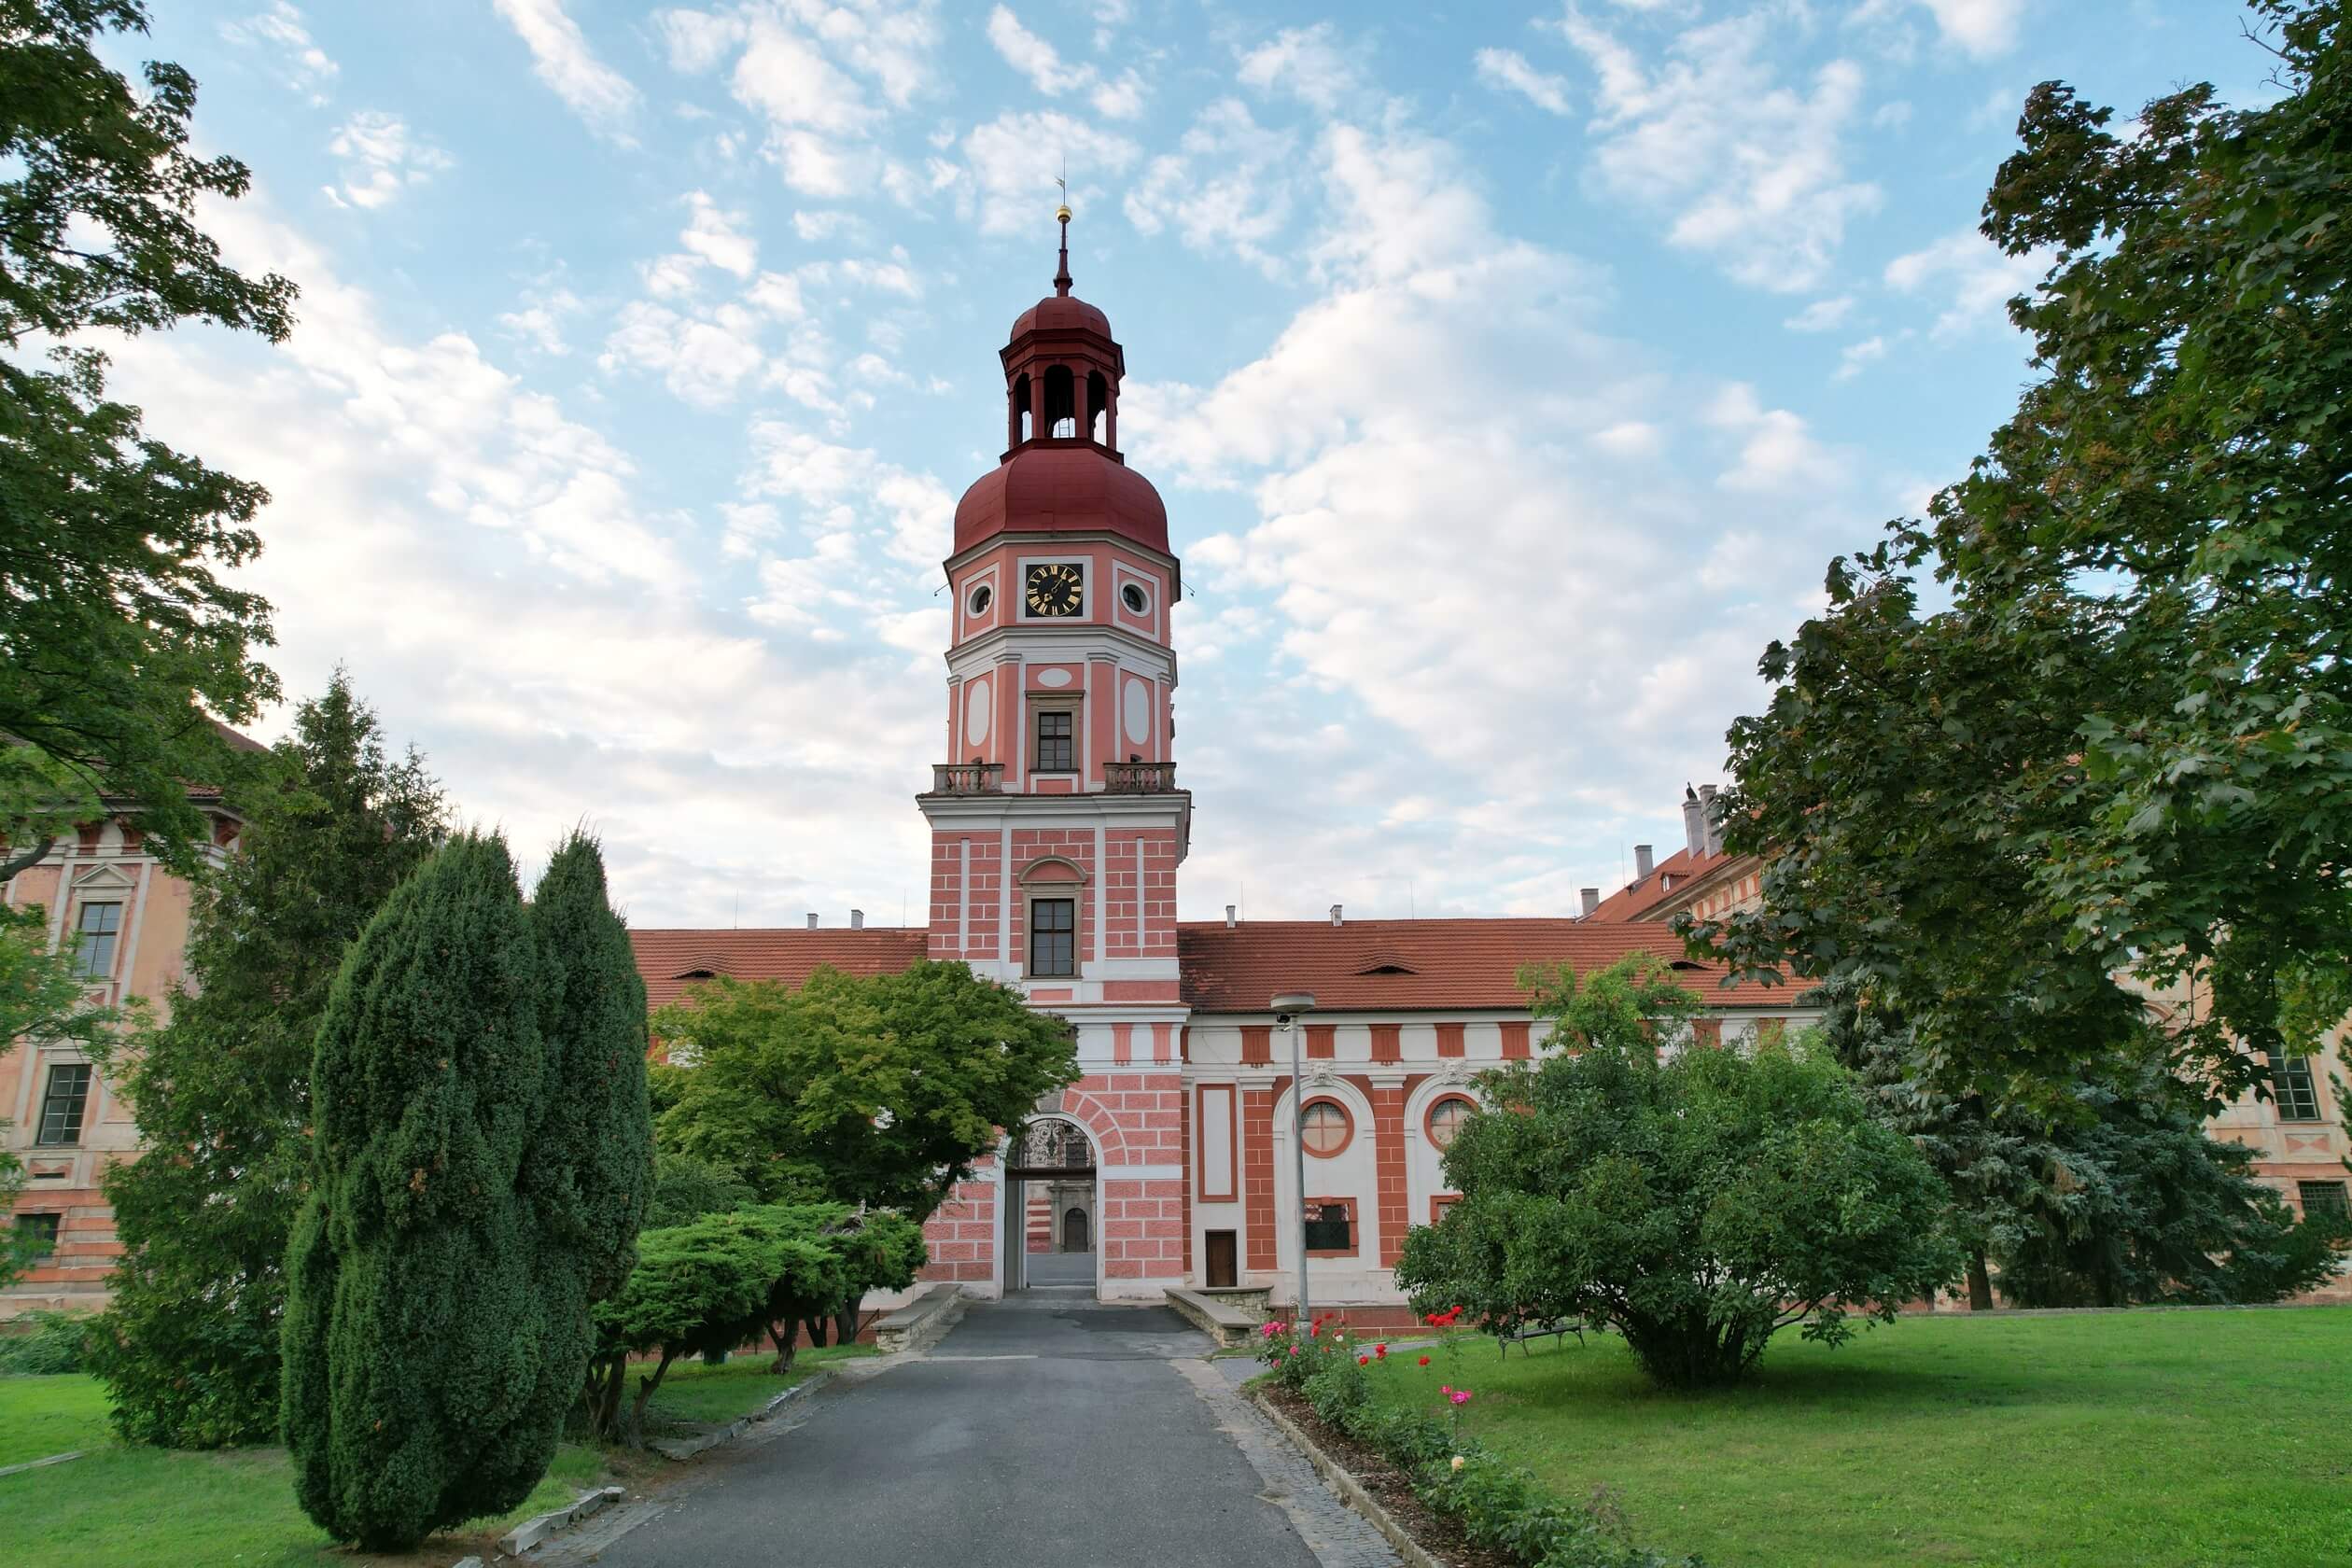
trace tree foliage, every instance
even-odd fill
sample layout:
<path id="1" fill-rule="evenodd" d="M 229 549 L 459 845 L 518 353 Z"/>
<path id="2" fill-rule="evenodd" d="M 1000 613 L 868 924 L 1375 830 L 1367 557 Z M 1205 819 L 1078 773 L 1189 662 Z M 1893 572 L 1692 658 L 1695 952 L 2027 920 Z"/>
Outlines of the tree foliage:
<path id="1" fill-rule="evenodd" d="M 2342 1223 L 2325 1214 L 2296 1221 L 2277 1196 L 2249 1173 L 2255 1151 L 2206 1134 L 2201 1094 L 2171 1075 L 2165 1039 L 2151 1026 L 2125 1049 L 2074 1068 L 2061 1099 L 2046 1108 L 1942 1093 L 1921 1069 L 1912 1032 L 1851 984 L 1834 983 L 1816 993 L 1827 1007 L 1824 1042 L 1857 1076 L 1877 1114 L 1916 1145 L 1946 1182 L 1953 1208 L 1947 1225 L 1970 1253 L 1971 1306 L 1992 1307 L 1990 1264 L 1998 1267 L 2000 1292 L 2012 1307 L 2118 1306 L 2147 1302 L 2250 1303 L 2275 1301 L 2318 1284 L 2334 1271 L 2345 1238 Z"/>
<path id="2" fill-rule="evenodd" d="M 764 1199 L 830 1198 L 926 1218 L 996 1142 L 1000 1128 L 1017 1125 L 1042 1096 L 1077 1078 L 1073 1040 L 1066 1024 L 1029 1009 L 1017 993 L 974 976 L 965 964 L 922 960 L 899 974 L 858 978 L 820 967 L 802 987 L 719 977 L 655 1015 L 654 1033 L 689 1052 L 693 1064 L 671 1077 L 676 1100 L 659 1118 L 662 1145 L 734 1173 Z"/>
<path id="3" fill-rule="evenodd" d="M 230 785 L 241 778 L 241 760 L 206 714 L 240 722 L 276 694 L 273 679 L 253 651 L 272 640 L 266 602 L 222 580 L 261 548 L 250 524 L 266 494 L 143 434 L 138 410 L 107 399 L 97 332 L 138 333 L 193 318 L 281 341 L 291 329 L 292 285 L 274 274 L 250 279 L 228 265 L 194 218 L 199 199 L 241 197 L 249 172 L 232 157 L 193 158 L 187 147 L 196 84 L 178 65 L 149 63 L 138 91 L 102 61 L 102 34 L 146 32 L 146 7 L 136 0 L 8 0 L 0 9 L 0 733 L 21 744 L 0 747 L 0 875 L 38 860 L 53 835 L 111 811 L 129 816 L 174 869 L 189 871 L 207 825 L 185 797 L 188 781 Z"/>
<path id="4" fill-rule="evenodd" d="M 1727 844 L 1766 857 L 1762 911 L 1689 929 L 1744 965 L 1863 979 L 1909 1017 L 1941 1087 L 2004 1099 L 2069 1083 L 2073 1065 L 2115 1052 L 2139 1026 L 2119 972 L 2150 988 L 2196 987 L 2176 1036 L 2185 1064 L 2216 1099 L 2255 1082 L 2260 1054 L 2307 1051 L 2318 1019 L 2294 1001 L 2352 960 L 2352 483 L 2341 459 L 2352 436 L 2352 231 L 2341 220 L 2352 170 L 2352 51 L 2344 47 L 2341 0 L 2253 0 L 2284 92 L 2260 108 L 2229 110 L 2203 85 L 2158 98 L 2122 133 L 2062 83 L 2036 88 L 1985 205 L 1984 233 L 2010 254 L 2051 259 L 2042 285 L 2010 305 L 2043 371 L 1966 477 L 1866 555 L 1831 566 L 1828 609 L 1761 665 L 1776 689 L 1768 713 L 1734 726 Z M 1923 614 L 1915 579 L 1931 571 L 1950 607 Z"/>
<path id="5" fill-rule="evenodd" d="M 308 1180 L 314 1038 L 347 947 L 393 889 L 423 861 L 445 831 L 445 802 L 419 755 L 388 756 L 377 720 L 339 671 L 323 695 L 301 705 L 290 735 L 273 752 L 265 783 L 244 799 L 245 824 L 237 852 L 196 890 L 184 961 L 187 983 L 173 992 L 167 1022 L 95 1043 L 112 1082 L 129 1099 L 146 1155 L 110 1169 L 103 1181 L 124 1252 L 94 1350 L 93 1366 L 108 1383 L 112 1422 L 127 1440 L 201 1448 L 270 1441 L 278 1429 L 280 1340 L 287 1240 Z"/>
<path id="6" fill-rule="evenodd" d="M 1447 1183 L 1463 1196 L 1439 1225 L 1409 1231 L 1395 1276 L 1422 1311 L 1463 1306 L 1492 1329 L 1559 1317 L 1617 1329 L 1648 1376 L 1671 1387 L 1730 1384 L 1747 1373 L 1779 1328 L 1801 1323 L 1803 1336 L 1835 1344 L 1852 1337 L 1855 1318 L 1890 1320 L 1900 1303 L 1931 1294 L 1957 1270 L 1958 1253 L 1939 1224 L 1945 1197 L 1933 1171 L 1902 1137 L 1874 1119 L 1847 1074 L 1824 1056 L 1777 1041 L 1746 1051 L 1697 1044 L 1687 1023 L 1699 1006 L 1660 961 L 1636 954 L 1591 975 L 1528 973 L 1536 1015 L 1554 1018 L 1562 1051 L 1487 1074 L 1482 1085 L 1491 1108 L 1466 1118 L 1444 1156 Z"/>
<path id="7" fill-rule="evenodd" d="M 653 1186 L 644 1221 L 646 1230 L 671 1228 L 714 1213 L 752 1206 L 758 1199 L 748 1183 L 727 1171 L 693 1156 L 664 1152 L 655 1155 Z"/>
<path id="8" fill-rule="evenodd" d="M 856 1303 L 867 1290 L 905 1288 L 926 1257 L 919 1225 L 903 1216 L 883 1212 L 855 1213 L 840 1203 L 759 1205 L 705 1215 L 685 1224 L 643 1234 L 637 1265 L 618 1295 L 595 1308 L 597 1369 L 589 1394 L 598 1432 L 635 1444 L 642 1442 L 645 1409 L 674 1362 L 681 1355 L 733 1351 L 763 1337 L 777 1347 L 777 1369 L 790 1368 L 801 1322 L 825 1319 Z M 654 1355 L 626 1407 L 622 1405 L 628 1355 Z"/>
<path id="9" fill-rule="evenodd" d="M 651 1150 L 637 1141 L 646 1111 L 603 1083 L 581 1090 L 600 1119 L 585 1124 L 555 1113 L 567 1069 L 595 1071 L 612 1047 L 606 997 L 627 988 L 620 977 L 573 973 L 551 992 L 543 941 L 523 906 L 505 844 L 471 834 L 450 842 L 391 895 L 347 953 L 319 1028 L 312 1083 L 315 1131 L 312 1187 L 289 1244 L 283 1391 L 284 1423 L 301 1505 L 330 1534 L 371 1549 L 411 1546 L 432 1530 L 514 1506 L 543 1476 L 595 1344 L 589 1310 L 596 1279 L 628 1256 L 633 1237 L 594 1228 L 633 1217 Z M 593 850 L 575 842 L 559 859 L 582 854 L 541 890 L 556 930 L 586 945 L 567 960 L 586 965 L 612 957 L 586 903 L 603 886 Z"/>

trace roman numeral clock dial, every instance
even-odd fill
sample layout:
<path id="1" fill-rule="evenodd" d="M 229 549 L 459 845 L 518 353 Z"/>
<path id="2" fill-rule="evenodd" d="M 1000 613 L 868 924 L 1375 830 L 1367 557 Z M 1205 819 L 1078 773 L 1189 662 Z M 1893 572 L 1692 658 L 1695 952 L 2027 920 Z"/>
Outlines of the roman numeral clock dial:
<path id="1" fill-rule="evenodd" d="M 1079 566 L 1072 563 L 1046 563 L 1028 567 L 1025 582 L 1027 609 L 1031 616 L 1058 618 L 1079 615 L 1083 609 L 1083 575 Z"/>

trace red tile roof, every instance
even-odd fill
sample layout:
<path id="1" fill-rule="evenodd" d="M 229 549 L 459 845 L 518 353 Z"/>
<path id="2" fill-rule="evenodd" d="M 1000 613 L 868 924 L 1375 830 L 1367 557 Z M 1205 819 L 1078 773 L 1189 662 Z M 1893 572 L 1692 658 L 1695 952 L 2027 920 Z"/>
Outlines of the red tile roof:
<path id="1" fill-rule="evenodd" d="M 1684 986 L 1711 1001 L 1753 1005 L 1794 999 L 1797 990 L 1750 982 L 1722 989 L 1723 966 L 1692 964 L 1672 931 L 1658 925 L 1596 925 L 1570 919 L 1529 917 L 1293 922 L 1184 923 L 1178 928 L 1183 1000 L 1197 1013 L 1264 1013 L 1275 993 L 1303 990 L 1316 995 L 1318 1011 L 1522 1009 L 1527 999 L 1514 979 L 1521 964 L 1565 961 L 1581 974 L 1642 950 L 1675 963 Z"/>
<path id="2" fill-rule="evenodd" d="M 1695 854 L 1686 847 L 1655 863 L 1650 875 L 1636 880 L 1602 901 L 1594 912 L 1584 918 L 1596 924 L 1634 920 L 1643 913 L 1700 876 L 1724 863 L 1729 857 L 1722 852 Z"/>
<path id="3" fill-rule="evenodd" d="M 903 971 L 925 955 L 928 933 L 917 928 L 810 929 L 768 930 L 633 929 L 629 933 L 651 1006 L 657 1008 L 678 998 L 698 977 L 697 971 L 742 979 L 775 979 L 799 986 L 821 964 L 853 974 L 867 975 Z"/>
<path id="4" fill-rule="evenodd" d="M 1692 964 L 1670 930 L 1657 924 L 1600 925 L 1561 918 L 1497 918 L 1280 922 L 1253 921 L 1228 928 L 1221 921 L 1179 924 L 1183 1000 L 1202 1014 L 1264 1014 L 1273 995 L 1295 989 L 1314 993 L 1321 1012 L 1519 1010 L 1527 1001 L 1514 976 L 1524 963 L 1564 961 L 1583 974 L 1638 950 L 1673 961 L 1685 987 L 1712 1002 L 1751 1006 L 1795 1001 L 1807 987 L 1750 983 L 1722 989 L 1722 966 Z M 927 932 L 908 928 L 786 930 L 633 930 L 630 933 L 651 1007 L 674 1001 L 703 973 L 801 984 L 820 964 L 858 975 L 899 972 L 925 955 Z"/>

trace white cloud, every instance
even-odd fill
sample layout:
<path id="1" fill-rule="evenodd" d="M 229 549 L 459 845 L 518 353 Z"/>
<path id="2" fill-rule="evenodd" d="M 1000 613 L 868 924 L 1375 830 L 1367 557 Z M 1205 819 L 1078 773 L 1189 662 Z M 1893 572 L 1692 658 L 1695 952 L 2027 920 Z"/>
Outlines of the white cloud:
<path id="1" fill-rule="evenodd" d="M 268 8 L 247 17 L 221 22 L 218 31 L 225 41 L 242 47 L 268 47 L 282 54 L 287 86 L 306 95 L 315 105 L 329 102 L 329 91 L 339 74 L 339 65 L 315 43 L 304 23 L 301 12 L 286 0 L 273 0 Z"/>
<path id="2" fill-rule="evenodd" d="M 989 41 L 1005 63 L 1029 79 L 1035 91 L 1050 97 L 1083 92 L 1098 112 L 1111 119 L 1132 119 L 1141 115 L 1145 91 L 1141 77 L 1131 68 L 1115 79 L 1105 79 L 1092 64 L 1067 63 L 1050 42 L 1028 30 L 1009 7 L 1001 4 L 992 9 L 986 27 Z"/>
<path id="3" fill-rule="evenodd" d="M 559 287 L 527 295 L 515 311 L 501 314 L 497 319 L 506 334 L 539 353 L 555 357 L 567 355 L 569 348 L 563 336 L 563 322 L 585 308 L 582 301 L 567 289 Z"/>
<path id="4" fill-rule="evenodd" d="M 818 198 L 842 198 L 878 186 L 903 195 L 909 189 L 906 171 L 880 152 L 875 140 L 896 111 L 906 107 L 933 81 L 938 26 L 930 0 L 894 7 L 886 0 L 769 0 L 727 10 L 665 9 L 653 19 L 674 68 L 697 75 L 717 68 L 739 49 L 727 83 L 735 99 L 762 117 L 767 129 L 763 150 L 791 189 Z"/>
<path id="5" fill-rule="evenodd" d="M 1847 177 L 1845 140 L 1862 95 L 1863 75 L 1851 61 L 1834 60 L 1818 68 L 1806 91 L 1785 85 L 1765 55 L 1775 23 L 1761 12 L 1679 33 L 1654 66 L 1571 7 L 1559 27 L 1596 73 L 1600 112 L 1592 123 L 1597 177 L 1610 193 L 1668 215 L 1670 243 L 1709 256 L 1731 277 L 1753 286 L 1789 292 L 1813 287 L 1826 275 L 1852 217 L 1876 209 L 1882 196 L 1875 184 Z"/>
<path id="6" fill-rule="evenodd" d="M 1833 379 L 1841 381 L 1849 380 L 1860 375 L 1868 366 L 1883 358 L 1888 351 L 1888 341 L 1882 335 L 1874 335 L 1869 338 L 1846 345 L 1841 351 L 1840 364 Z"/>
<path id="7" fill-rule="evenodd" d="M 626 142 L 625 127 L 638 106 L 638 94 L 633 85 L 596 57 L 578 24 L 567 13 L 562 0 L 494 0 L 495 8 L 518 34 L 532 56 L 535 74 L 597 133 Z"/>
<path id="8" fill-rule="evenodd" d="M 2017 30 L 2024 7 L 2024 0 L 1916 0 L 1932 13 L 1941 35 L 1975 58 L 1988 58 L 2007 51 L 2016 41 Z"/>
<path id="9" fill-rule="evenodd" d="M 1810 333 L 1830 330 L 1843 324 L 1851 315 L 1856 301 L 1850 294 L 1815 300 L 1794 315 L 1783 321 L 1785 329 L 1795 331 Z"/>
<path id="10" fill-rule="evenodd" d="M 1039 149 L 1051 148 L 1068 157 L 1073 206 L 1084 206 L 1083 197 L 1099 189 L 1090 180 L 1100 174 L 1118 174 L 1133 164 L 1141 153 L 1134 142 L 1057 111 L 1007 112 L 969 131 L 959 142 L 965 167 L 957 190 L 959 211 L 977 217 L 983 233 L 1041 232 L 1051 215 L 1055 187 Z"/>
<path id="11" fill-rule="evenodd" d="M 705 408 L 730 402 L 747 380 L 763 369 L 767 359 L 757 339 L 764 324 L 747 308 L 728 303 L 703 314 L 688 314 L 651 301 L 637 301 L 623 306 L 598 362 L 608 372 L 626 366 L 659 374 L 674 396 Z"/>
<path id="12" fill-rule="evenodd" d="M 1225 249 L 1272 275 L 1281 264 L 1270 246 L 1292 220 L 1295 192 L 1293 175 L 1298 142 L 1294 133 L 1259 126 L 1242 102 L 1228 98 L 1208 105 L 1180 140 L 1178 151 L 1151 159 L 1127 195 L 1124 205 L 1127 218 L 1141 233 L 1156 234 L 1172 226 L 1187 247 L 1207 254 Z"/>
<path id="13" fill-rule="evenodd" d="M 1211 494 L 1183 510 L 1244 518 L 1185 547 L 1199 602 L 1183 607 L 1185 774 L 1234 823 L 1187 861 L 1187 900 L 1212 908 L 1240 889 L 1284 911 L 1333 901 L 1404 915 L 1414 877 L 1422 912 L 1445 906 L 1444 889 L 1480 889 L 1481 909 L 1566 909 L 1579 882 L 1601 882 L 1624 815 L 1657 816 L 1719 748 L 1723 721 L 1755 698 L 1755 650 L 1789 628 L 1786 606 L 1812 576 L 1828 497 L 1757 523 L 1739 497 L 1656 457 L 1685 441 L 1750 457 L 1757 478 L 1827 477 L 1817 446 L 1785 454 L 1792 413 L 1755 409 L 1737 428 L 1687 427 L 1718 388 L 1673 377 L 1603 326 L 1613 318 L 1606 276 L 1570 257 L 1502 235 L 1453 148 L 1407 130 L 1328 129 L 1307 159 L 1323 224 L 1310 249 L 1321 289 L 1255 358 L 1204 386 L 1129 380 L 1121 409 L 1132 462 L 1164 485 Z M 1718 539 L 1737 527 L 1772 541 L 1735 584 L 1703 588 L 1693 578 Z M 1628 615 L 1624 607 L 1655 593 L 1673 596 L 1672 615 Z M 1399 793 L 1448 801 L 1433 818 L 1395 810 Z M 1309 767 L 1319 783 L 1310 802 L 1284 783 Z M 1263 887 L 1265 865 L 1281 865 L 1281 888 Z"/>
<path id="14" fill-rule="evenodd" d="M 372 209 L 388 203 L 407 189 L 422 184 L 435 173 L 452 166 L 448 154 L 413 133 L 399 116 L 379 111 L 362 111 L 351 117 L 336 133 L 328 150 L 343 161 L 341 185 L 325 188 L 328 195 L 336 204 Z"/>
<path id="15" fill-rule="evenodd" d="M 708 924 L 737 908 L 745 925 L 798 923 L 800 910 L 895 909 L 894 892 L 920 897 L 923 830 L 905 795 L 938 746 L 938 683 L 909 677 L 906 655 L 875 634 L 824 642 L 750 621 L 697 571 L 721 559 L 690 517 L 647 510 L 637 491 L 652 487 L 624 451 L 491 365 L 462 334 L 404 338 L 317 247 L 267 216 L 266 192 L 203 213 L 231 265 L 301 278 L 304 303 L 292 339 L 279 350 L 203 329 L 145 335 L 120 346 L 116 374 L 159 437 L 267 486 L 273 497 L 258 521 L 268 550 L 236 580 L 273 600 L 278 642 L 270 658 L 292 693 L 319 692 L 339 662 L 383 716 L 390 740 L 418 743 L 466 819 L 503 827 L 526 865 L 583 818 L 600 834 L 616 894 L 634 925 Z M 765 544 L 756 515 L 725 518 L 755 553 Z M 727 821 L 725 834 L 680 834 L 680 822 Z"/>
<path id="16" fill-rule="evenodd" d="M 1478 78 L 1491 86 L 1515 91 L 1551 114 L 1564 116 L 1571 112 L 1565 81 L 1561 77 L 1538 72 L 1521 54 L 1515 50 L 1488 48 L 1479 49 L 1474 59 Z"/>
<path id="17" fill-rule="evenodd" d="M 1920 250 L 1898 257 L 1885 267 L 1884 280 L 1889 287 L 1910 296 L 1936 295 L 1947 301 L 1930 330 L 1930 338 L 1940 341 L 2007 324 L 2007 301 L 2022 293 L 2030 293 L 2048 270 L 2051 257 L 2039 251 L 2021 257 L 2010 257 L 1971 227 L 1950 233 Z"/>
<path id="18" fill-rule="evenodd" d="M 1842 485 L 1849 476 L 1849 463 L 1811 436 L 1805 420 L 1788 409 L 1763 409 L 1752 385 L 1735 383 L 1724 388 L 1706 412 L 1707 421 L 1741 442 L 1734 466 L 1717 476 L 1720 488 L 1743 492 L 1781 492 L 1830 489 Z"/>
<path id="19" fill-rule="evenodd" d="M 1362 71 L 1338 44 L 1337 30 L 1327 21 L 1305 28 L 1285 29 L 1271 41 L 1240 53 L 1237 76 L 1241 84 L 1261 90 L 1286 93 L 1324 113 L 1335 113 L 1364 96 L 1367 90 Z"/>
<path id="20" fill-rule="evenodd" d="M 749 219 L 746 212 L 722 210 L 707 194 L 697 189 L 687 198 L 692 217 L 679 240 L 685 249 L 708 264 L 746 280 L 756 268 L 757 244 L 742 229 Z"/>

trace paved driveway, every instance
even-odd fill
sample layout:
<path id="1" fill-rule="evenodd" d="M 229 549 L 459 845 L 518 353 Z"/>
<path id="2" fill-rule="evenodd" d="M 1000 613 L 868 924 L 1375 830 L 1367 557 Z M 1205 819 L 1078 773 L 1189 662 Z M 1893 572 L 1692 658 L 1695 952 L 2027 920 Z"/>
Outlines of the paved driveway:
<path id="1" fill-rule="evenodd" d="M 619 1568 L 747 1568 L 755 1564 L 820 1564 L 830 1568 L 1073 1568 L 1127 1563 L 1215 1568 L 1378 1568 L 1397 1561 L 1362 1521 L 1343 1508 L 1203 1356 L 1208 1342 L 1165 1308 L 1112 1307 L 1047 1293 L 975 1306 L 932 1351 L 821 1390 L 792 1421 L 702 1459 L 685 1487 L 595 1524 L 551 1553 L 552 1561 Z"/>

